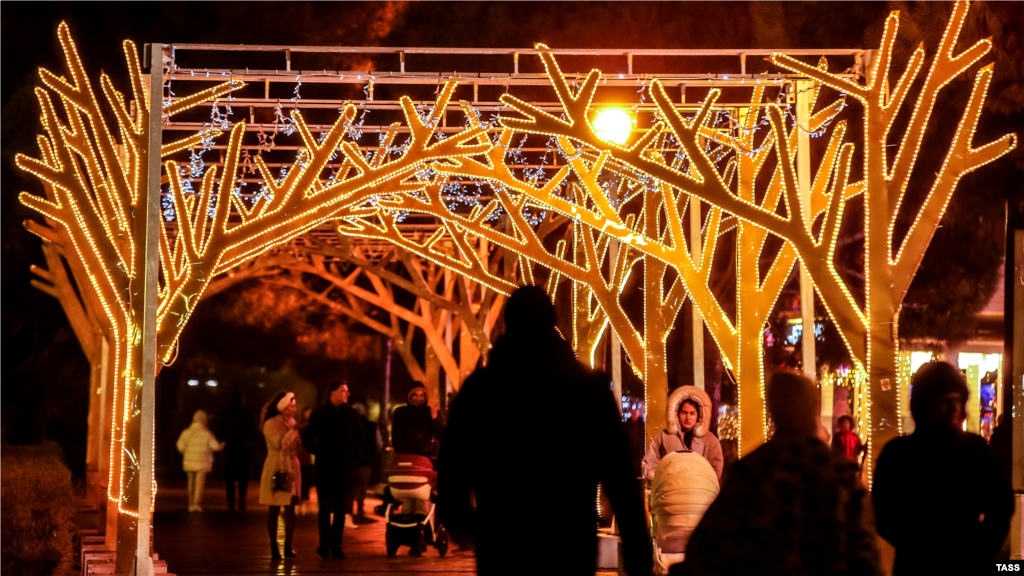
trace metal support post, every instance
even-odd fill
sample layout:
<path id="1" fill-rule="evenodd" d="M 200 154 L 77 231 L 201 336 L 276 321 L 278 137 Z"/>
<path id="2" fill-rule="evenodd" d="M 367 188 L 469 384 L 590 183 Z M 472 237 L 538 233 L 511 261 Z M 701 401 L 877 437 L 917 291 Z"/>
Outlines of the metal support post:
<path id="1" fill-rule="evenodd" d="M 617 334 L 613 328 L 609 326 L 610 336 L 611 372 L 615 402 L 621 414 L 622 411 L 622 348 L 621 343 Z M 620 247 L 618 240 L 610 240 L 609 245 L 610 257 L 609 270 L 616 270 Z M 615 182 L 611 187 L 610 197 L 613 202 L 617 201 L 617 192 L 620 182 Z"/>
<path id="2" fill-rule="evenodd" d="M 1008 234 L 1007 240 L 1013 242 L 1013 264 L 1011 281 L 1006 283 L 1012 285 L 1012 292 L 1004 296 L 1013 300 L 1013 314 L 1005 320 L 1012 323 L 1012 405 L 1008 414 L 1012 424 L 1012 485 L 1017 503 L 1011 526 L 1011 559 L 1019 560 L 1024 559 L 1024 229 L 1015 229 L 1012 236 Z"/>
<path id="3" fill-rule="evenodd" d="M 157 327 L 159 252 L 160 203 L 162 126 L 163 44 L 150 44 L 150 105 L 148 132 L 147 195 L 145 205 L 145 268 L 143 273 L 144 299 L 144 314 L 142 326 L 142 351 L 143 359 L 140 445 L 138 520 L 136 562 L 136 575 L 141 576 L 153 576 L 153 567 L 151 553 L 151 529 L 154 479 L 153 460 L 156 367 L 157 359 Z"/>
<path id="4" fill-rule="evenodd" d="M 691 298 L 692 312 L 691 318 L 692 322 L 691 327 L 693 358 L 693 385 L 701 389 L 705 389 L 704 372 L 704 325 L 702 315 L 695 304 L 694 306 Z M 692 258 L 694 262 L 700 262 L 702 249 L 702 233 L 701 202 L 699 198 L 691 196 L 690 203 L 690 229 Z"/>
<path id="5" fill-rule="evenodd" d="M 810 208 L 811 174 L 810 140 L 808 131 L 811 109 L 810 92 L 814 84 L 810 81 L 797 81 L 794 86 L 797 121 L 797 171 L 800 200 L 803 206 L 804 224 L 810 229 L 813 225 Z M 800 268 L 800 301 L 802 325 L 802 353 L 804 374 L 813 381 L 817 381 L 816 366 L 816 342 L 814 310 L 814 287 L 806 267 L 801 261 Z M 833 386 L 825 382 L 821 382 L 821 420 L 828 431 L 832 433 L 832 423 L 834 396 Z"/>

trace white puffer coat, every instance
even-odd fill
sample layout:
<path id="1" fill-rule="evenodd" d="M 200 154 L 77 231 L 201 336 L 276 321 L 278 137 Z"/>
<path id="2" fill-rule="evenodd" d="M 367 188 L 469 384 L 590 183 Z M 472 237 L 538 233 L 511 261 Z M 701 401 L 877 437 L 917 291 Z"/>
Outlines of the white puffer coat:
<path id="1" fill-rule="evenodd" d="M 213 460 L 213 452 L 222 450 L 224 445 L 217 440 L 213 433 L 209 431 L 206 425 L 206 413 L 200 410 L 195 413 L 192 424 L 180 435 L 176 445 L 179 452 L 183 453 L 183 470 L 187 472 L 208 472 L 212 470 Z"/>

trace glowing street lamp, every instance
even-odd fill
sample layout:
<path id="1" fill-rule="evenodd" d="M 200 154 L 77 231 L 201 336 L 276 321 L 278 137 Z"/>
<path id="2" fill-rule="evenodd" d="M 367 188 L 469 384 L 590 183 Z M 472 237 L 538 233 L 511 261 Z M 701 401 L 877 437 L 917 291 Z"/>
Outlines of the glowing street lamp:
<path id="1" fill-rule="evenodd" d="M 631 118 L 625 111 L 615 108 L 601 109 L 595 117 L 593 123 L 594 131 L 599 138 L 607 142 L 622 145 L 627 141 L 631 132 L 633 123 Z"/>

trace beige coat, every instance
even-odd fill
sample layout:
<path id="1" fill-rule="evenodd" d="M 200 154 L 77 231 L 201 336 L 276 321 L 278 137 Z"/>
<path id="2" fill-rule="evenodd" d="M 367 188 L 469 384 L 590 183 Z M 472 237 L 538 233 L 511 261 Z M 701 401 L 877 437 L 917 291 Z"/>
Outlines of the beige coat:
<path id="1" fill-rule="evenodd" d="M 283 506 L 294 504 L 301 493 L 301 478 L 300 465 L 297 454 L 300 443 L 299 435 L 293 419 L 286 420 L 280 415 L 268 420 L 263 427 L 268 453 L 262 472 L 260 488 L 260 505 Z M 287 472 L 290 485 L 290 491 L 273 491 L 273 475 L 280 468 Z"/>
<path id="2" fill-rule="evenodd" d="M 711 400 L 705 391 L 691 386 L 681 386 L 670 395 L 668 404 L 666 428 L 653 437 L 642 463 L 645 478 L 652 480 L 659 463 L 666 455 L 677 452 L 692 452 L 700 454 L 709 462 L 719 481 L 724 467 L 723 451 L 717 438 L 708 431 L 711 412 Z M 678 418 L 679 405 L 686 400 L 696 401 L 700 406 L 697 423 L 690 439 L 690 446 L 687 446 L 685 440 L 686 432 L 682 430 Z"/>

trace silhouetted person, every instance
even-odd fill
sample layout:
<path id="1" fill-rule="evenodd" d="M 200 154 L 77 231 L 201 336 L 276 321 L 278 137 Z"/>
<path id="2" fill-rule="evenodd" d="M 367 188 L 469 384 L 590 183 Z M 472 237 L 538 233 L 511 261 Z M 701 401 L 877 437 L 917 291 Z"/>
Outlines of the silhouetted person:
<path id="1" fill-rule="evenodd" d="M 1005 418 L 1006 413 L 998 415 L 998 424 L 995 428 L 989 440 L 989 445 L 999 462 L 1008 481 L 1012 485 L 1012 458 L 1013 454 L 1012 439 L 1012 430 L 1010 421 Z"/>
<path id="2" fill-rule="evenodd" d="M 775 424 L 775 432 L 771 439 L 731 466 L 719 497 L 708 509 L 688 543 L 684 563 L 673 567 L 673 572 L 701 574 L 880 574 L 875 534 L 866 515 L 866 491 L 858 476 L 858 467 L 844 456 L 833 452 L 822 439 L 819 420 L 820 396 L 814 384 L 801 375 L 783 372 L 775 374 L 766 387 L 767 408 Z"/>
<path id="3" fill-rule="evenodd" d="M 229 510 L 235 510 L 236 483 L 238 498 L 238 509 L 245 512 L 251 453 L 251 443 L 259 433 L 252 414 L 243 406 L 243 394 L 239 392 L 232 392 L 228 409 L 217 418 L 219 437 L 224 440 L 226 494 Z"/>
<path id="4" fill-rule="evenodd" d="M 356 482 L 356 458 L 363 441 L 362 427 L 357 413 L 347 404 L 349 389 L 345 381 L 334 381 L 329 386 L 329 401 L 311 412 L 309 424 L 302 433 L 302 443 L 314 456 L 316 483 L 319 507 L 318 520 L 320 544 L 316 552 L 323 558 L 344 558 L 342 539 L 347 514 L 351 513 L 352 501 L 352 491 Z"/>
<path id="5" fill-rule="evenodd" d="M 866 448 L 858 436 L 853 430 L 854 422 L 852 417 L 848 415 L 844 415 L 839 418 L 837 422 L 839 430 L 833 435 L 831 444 L 834 451 L 844 456 L 848 459 L 854 462 L 859 462 L 860 455 Z"/>
<path id="6" fill-rule="evenodd" d="M 913 378 L 910 408 L 915 424 L 914 433 L 890 440 L 880 455 L 874 476 L 873 495 L 878 532 L 896 548 L 894 574 L 971 574 L 988 573 L 1009 529 L 1009 521 L 1014 509 L 1013 494 L 996 457 L 981 436 L 962 431 L 969 391 L 958 368 L 943 362 L 932 362 L 922 365 Z"/>
<path id="7" fill-rule="evenodd" d="M 632 574 L 649 574 L 653 558 L 637 479 L 633 475 L 625 432 L 607 379 L 578 362 L 570 345 L 556 332 L 554 307 L 544 290 L 529 286 L 518 289 L 508 300 L 504 314 L 506 331 L 490 354 L 489 364 L 468 378 L 452 405 L 439 456 L 438 490 L 448 529 L 457 534 L 474 530 L 478 571 L 482 574 L 592 574 L 596 571 L 597 548 L 596 488 L 599 481 L 608 494 L 622 534 L 625 569 Z M 557 410 L 557 419 L 531 418 L 520 399 L 525 390 L 544 398 L 548 410 Z"/>
<path id="8" fill-rule="evenodd" d="M 301 442 L 297 449 L 297 456 L 299 460 L 302 477 L 302 481 L 300 499 L 300 503 L 310 500 L 310 490 L 315 484 L 315 470 L 312 456 Z M 301 410 L 300 416 L 296 423 L 295 427 L 301 436 L 302 432 L 309 426 L 309 421 L 312 411 L 312 407 L 306 407 Z"/>
<path id="9" fill-rule="evenodd" d="M 357 479 L 353 493 L 356 509 L 355 515 L 365 516 L 365 499 L 373 469 L 378 460 L 382 444 L 382 440 L 377 425 L 366 417 L 366 407 L 360 403 L 355 403 L 352 408 L 357 412 L 363 431 L 363 439 L 362 446 L 356 457 L 357 469 Z"/>
<path id="10" fill-rule="evenodd" d="M 428 457 L 436 456 L 436 440 L 443 434 L 444 422 L 438 415 L 438 406 L 428 405 L 427 390 L 422 384 L 416 383 L 407 394 L 407 405 L 397 408 L 394 413 L 392 431 L 392 446 L 395 454 L 413 454 Z"/>
<path id="11" fill-rule="evenodd" d="M 642 408 L 636 407 L 632 409 L 629 417 L 624 424 L 626 431 L 631 457 L 631 461 L 633 465 L 634 475 L 638 478 L 642 476 L 642 463 L 646 441 L 646 436 L 645 421 Z"/>

